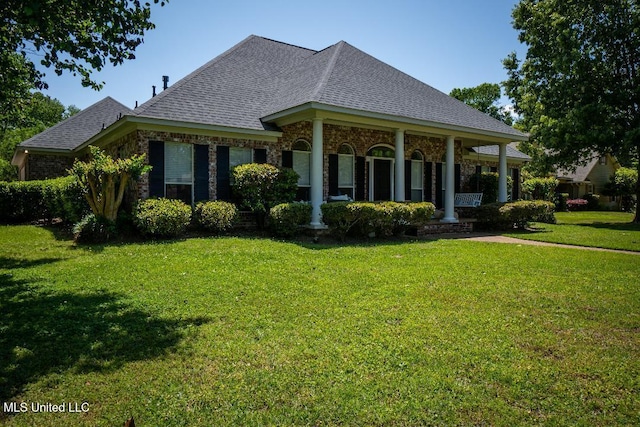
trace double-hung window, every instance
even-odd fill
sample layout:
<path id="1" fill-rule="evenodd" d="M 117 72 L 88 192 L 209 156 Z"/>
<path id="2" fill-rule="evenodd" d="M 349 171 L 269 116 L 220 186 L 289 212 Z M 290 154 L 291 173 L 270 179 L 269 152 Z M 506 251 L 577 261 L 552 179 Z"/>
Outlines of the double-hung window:
<path id="1" fill-rule="evenodd" d="M 193 146 L 190 144 L 166 142 L 164 145 L 164 159 L 165 197 L 173 199 L 179 199 L 190 205 L 193 199 Z"/>
<path id="2" fill-rule="evenodd" d="M 423 180 L 424 176 L 423 167 L 424 162 L 423 157 L 421 153 L 415 150 L 411 157 L 411 169 L 410 173 L 411 175 L 411 201 L 418 202 L 423 200 L 423 187 L 424 189 Z"/>
<path id="3" fill-rule="evenodd" d="M 347 195 L 351 198 L 354 198 L 354 188 L 355 182 L 354 178 L 355 170 L 355 159 L 353 150 L 348 144 L 342 144 L 338 151 L 338 190 L 341 195 Z"/>
<path id="4" fill-rule="evenodd" d="M 311 147 L 305 140 L 297 140 L 292 147 L 293 169 L 299 174 L 298 186 L 301 187 L 309 188 L 311 184 L 310 180 L 311 158 Z"/>

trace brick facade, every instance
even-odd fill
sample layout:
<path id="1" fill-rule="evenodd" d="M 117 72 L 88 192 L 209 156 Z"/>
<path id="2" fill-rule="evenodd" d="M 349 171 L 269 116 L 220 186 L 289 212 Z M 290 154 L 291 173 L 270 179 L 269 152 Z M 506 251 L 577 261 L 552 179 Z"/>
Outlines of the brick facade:
<path id="1" fill-rule="evenodd" d="M 282 152 L 291 150 L 294 143 L 301 139 L 311 144 L 312 140 L 312 122 L 304 121 L 282 127 L 282 135 L 276 142 L 254 139 L 232 138 L 191 133 L 168 132 L 144 130 L 136 130 L 117 139 L 106 147 L 108 154 L 117 157 L 128 157 L 137 153 L 149 153 L 149 141 L 175 142 L 189 144 L 209 145 L 209 198 L 213 200 L 217 198 L 216 178 L 217 170 L 217 146 L 239 147 L 255 149 L 266 149 L 268 163 L 282 166 Z M 372 147 L 383 145 L 391 148 L 395 147 L 395 132 L 324 123 L 323 127 L 324 169 L 324 179 L 323 200 L 329 197 L 329 155 L 337 153 L 342 144 L 348 144 L 356 155 L 364 158 Z M 405 133 L 405 159 L 410 159 L 413 152 L 418 151 L 426 162 L 438 163 L 443 161 L 446 151 L 446 142 L 444 138 L 418 135 Z M 35 155 L 30 155 L 28 164 L 29 179 L 41 179 L 64 175 L 74 160 L 70 157 Z M 463 157 L 463 149 L 461 141 L 455 141 L 455 163 L 460 164 L 461 180 L 463 191 L 473 191 L 464 187 L 478 166 L 498 167 L 498 158 L 494 162 L 470 160 L 469 156 Z M 132 202 L 138 198 L 143 199 L 149 197 L 149 178 L 146 174 L 140 179 L 135 187 L 132 186 L 128 201 Z M 424 179 L 425 185 L 430 182 L 432 186 L 430 194 L 436 195 L 436 167 L 431 167 L 432 176 Z M 368 190 L 369 164 L 365 163 L 364 188 Z M 509 168 L 519 168 L 517 164 L 508 164 Z M 356 182 L 356 186 L 363 184 Z"/>
<path id="2" fill-rule="evenodd" d="M 25 178 L 28 180 L 40 180 L 59 177 L 67 175 L 67 170 L 71 168 L 73 164 L 74 158 L 72 157 L 55 155 L 29 154 L 27 158 L 26 171 Z"/>

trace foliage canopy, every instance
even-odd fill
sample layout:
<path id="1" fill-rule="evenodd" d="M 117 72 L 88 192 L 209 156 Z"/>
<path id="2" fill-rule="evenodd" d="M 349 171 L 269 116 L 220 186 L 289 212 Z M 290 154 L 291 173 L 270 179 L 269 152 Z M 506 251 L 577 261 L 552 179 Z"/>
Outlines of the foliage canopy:
<path id="1" fill-rule="evenodd" d="M 128 182 L 135 181 L 142 175 L 148 172 L 152 167 L 145 163 L 146 154 L 134 155 L 130 158 L 124 159 L 114 159 L 99 148 L 90 146 L 91 158 L 87 161 L 76 160 L 69 171 L 76 179 L 83 190 L 84 195 L 95 217 L 103 218 L 111 222 L 115 222 Z"/>
<path id="2" fill-rule="evenodd" d="M 515 111 L 522 116 L 522 125 L 540 149 L 544 149 L 550 160 L 556 166 L 570 167 L 590 159 L 595 155 L 612 154 L 625 163 L 632 158 L 640 156 L 640 8 L 635 0 L 589 0 L 577 1 L 551 0 L 521 0 L 513 12 L 513 26 L 519 33 L 519 40 L 527 45 L 528 51 L 524 60 L 519 60 L 514 52 L 503 61 L 509 77 L 504 84 L 507 94 L 514 102 Z M 635 192 L 640 193 L 640 185 Z"/>

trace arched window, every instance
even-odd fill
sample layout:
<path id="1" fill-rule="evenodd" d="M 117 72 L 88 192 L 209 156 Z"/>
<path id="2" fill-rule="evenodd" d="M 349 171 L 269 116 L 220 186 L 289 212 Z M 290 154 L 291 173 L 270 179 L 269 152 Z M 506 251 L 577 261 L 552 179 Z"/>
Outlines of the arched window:
<path id="1" fill-rule="evenodd" d="M 298 187 L 310 187 L 310 177 L 311 155 L 311 146 L 306 140 L 298 140 L 292 145 L 293 169 L 299 174 Z"/>
<path id="2" fill-rule="evenodd" d="M 422 154 L 418 151 L 414 151 L 411 156 L 411 201 L 423 201 L 423 192 L 424 184 L 423 186 L 424 172 L 424 158 Z"/>
<path id="3" fill-rule="evenodd" d="M 355 157 L 353 148 L 347 144 L 342 144 L 338 150 L 338 190 L 341 195 L 347 195 L 351 198 L 354 198 L 355 174 Z"/>

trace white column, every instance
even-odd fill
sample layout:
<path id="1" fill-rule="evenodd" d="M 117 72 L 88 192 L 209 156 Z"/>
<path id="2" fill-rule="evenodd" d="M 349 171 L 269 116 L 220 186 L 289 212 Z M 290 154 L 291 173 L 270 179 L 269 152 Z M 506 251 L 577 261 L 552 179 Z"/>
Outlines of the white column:
<path id="1" fill-rule="evenodd" d="M 400 202 L 405 200 L 405 163 L 404 159 L 405 155 L 404 148 L 404 130 L 397 128 L 395 138 L 395 191 L 394 200 Z"/>
<path id="2" fill-rule="evenodd" d="M 313 121 L 312 148 L 311 159 L 311 184 L 310 193 L 312 208 L 311 222 L 310 225 L 313 228 L 322 228 L 321 217 L 321 206 L 323 199 L 323 120 L 316 117 Z"/>
<path id="3" fill-rule="evenodd" d="M 498 202 L 507 202 L 507 158 L 506 154 L 507 150 L 507 144 L 499 144 L 499 181 L 498 198 Z"/>
<path id="4" fill-rule="evenodd" d="M 447 136 L 446 157 L 446 169 L 445 192 L 445 214 L 441 221 L 443 222 L 454 223 L 459 221 L 455 218 L 454 211 L 455 185 L 455 173 L 454 140 L 454 136 Z"/>

